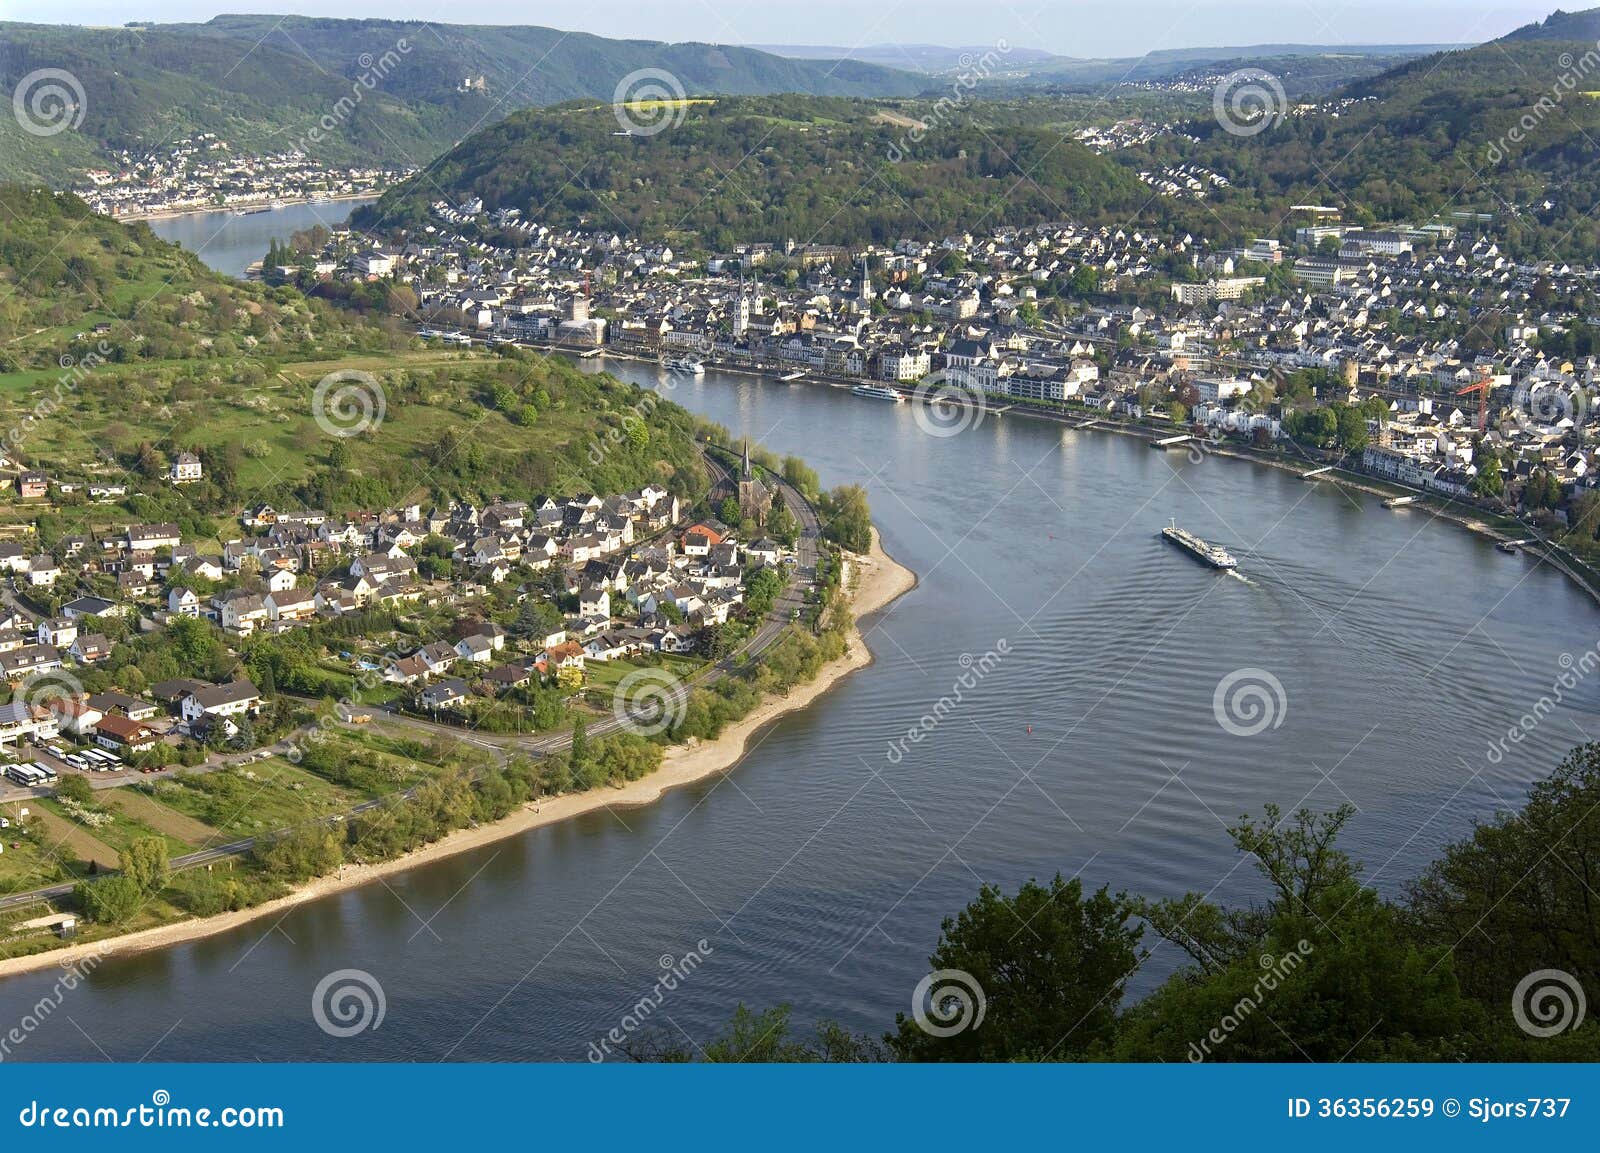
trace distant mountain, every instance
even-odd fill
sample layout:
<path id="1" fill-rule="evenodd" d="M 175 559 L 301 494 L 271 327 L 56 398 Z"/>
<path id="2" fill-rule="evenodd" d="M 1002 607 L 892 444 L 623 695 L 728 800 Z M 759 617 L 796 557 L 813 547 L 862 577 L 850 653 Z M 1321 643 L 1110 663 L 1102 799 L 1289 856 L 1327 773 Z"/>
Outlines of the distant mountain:
<path id="1" fill-rule="evenodd" d="M 458 206 L 478 197 L 488 210 L 510 209 L 554 227 L 586 226 L 714 252 L 748 240 L 836 244 L 941 235 L 963 229 L 1132 212 L 1148 200 L 1148 190 L 1131 170 L 1047 128 L 988 128 L 953 121 L 923 135 L 905 107 L 850 100 L 788 96 L 725 98 L 693 104 L 652 136 L 621 133 L 611 108 L 582 103 L 520 112 L 471 136 L 421 175 L 400 185 L 355 216 L 356 226 L 377 229 L 424 226 L 435 200 Z"/>
<path id="2" fill-rule="evenodd" d="M 997 50 L 995 45 L 951 47 L 937 45 L 885 43 L 855 47 L 806 45 L 750 45 L 756 50 L 788 58 L 806 60 L 850 60 L 929 74 L 939 74 L 970 66 L 971 62 Z M 1046 64 L 1063 58 L 1043 50 L 1009 46 L 1004 53 L 1008 68 L 1025 69 Z"/>
<path id="3" fill-rule="evenodd" d="M 0 117 L 0 178 L 68 182 L 103 160 L 106 150 L 147 149 L 197 133 L 212 132 L 240 150 L 263 151 L 295 146 L 330 162 L 425 163 L 467 134 L 515 110 L 580 98 L 610 101 L 624 80 L 646 70 L 660 70 L 687 93 L 904 96 L 918 92 L 926 78 L 858 61 L 796 61 L 738 47 L 617 40 L 538 27 L 497 27 L 265 16 L 220 16 L 207 23 L 98 28 L 0 23 L 0 91 L 12 93 L 24 78 L 52 68 L 65 71 L 82 90 L 81 121 L 72 131 L 29 135 L 10 116 Z"/>
<path id="4" fill-rule="evenodd" d="M 1035 83 L 1092 86 L 1125 82 L 1145 82 L 1171 79 L 1208 64 L 1265 67 L 1276 72 L 1288 62 L 1316 58 L 1342 62 L 1341 80 L 1379 72 L 1399 59 L 1412 58 L 1461 45 L 1338 45 L 1270 44 L 1157 50 L 1138 57 L 1108 58 L 1081 58 L 1015 46 L 998 49 L 995 45 L 960 47 L 891 43 L 859 47 L 762 45 L 760 50 L 798 59 L 844 58 L 936 75 L 971 69 L 976 61 L 998 58 L 1001 63 L 989 71 L 994 77 Z"/>
<path id="5" fill-rule="evenodd" d="M 1600 80 L 1563 86 L 1556 83 L 1594 42 L 1517 35 L 1480 47 L 1429 55 L 1351 84 L 1336 94 L 1356 102 L 1341 108 L 1287 117 L 1253 137 L 1231 134 L 1211 116 L 1190 125 L 1198 139 L 1162 138 L 1126 156 L 1143 167 L 1186 160 L 1218 171 L 1233 181 L 1235 193 L 1212 200 L 1211 209 L 1242 230 L 1263 219 L 1283 218 L 1288 205 L 1305 202 L 1337 205 L 1353 220 L 1426 220 L 1436 215 L 1491 213 L 1513 252 L 1534 257 L 1591 256 L 1600 248 L 1600 155 L 1593 143 L 1600 131 Z M 1552 18 L 1536 28 L 1587 36 L 1585 22 Z"/>
<path id="6" fill-rule="evenodd" d="M 1543 21 L 1530 24 L 1517 29 L 1503 37 L 1503 41 L 1553 40 L 1587 42 L 1592 45 L 1600 38 L 1600 8 L 1571 13 L 1557 10 Z"/>

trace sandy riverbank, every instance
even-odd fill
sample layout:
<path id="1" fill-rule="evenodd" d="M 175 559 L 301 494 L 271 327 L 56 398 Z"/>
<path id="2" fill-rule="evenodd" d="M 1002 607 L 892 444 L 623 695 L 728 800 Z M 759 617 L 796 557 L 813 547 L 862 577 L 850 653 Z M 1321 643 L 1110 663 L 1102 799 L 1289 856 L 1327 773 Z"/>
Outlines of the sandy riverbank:
<path id="1" fill-rule="evenodd" d="M 713 741 L 670 748 L 657 772 L 624 786 L 562 796 L 527 807 L 496 823 L 458 831 L 402 857 L 372 865 L 346 866 L 337 874 L 315 880 L 287 896 L 238 912 L 182 921 L 103 940 L 72 945 L 22 957 L 0 960 L 0 978 L 24 972 L 67 966 L 91 956 L 104 957 L 166 947 L 226 931 L 257 920 L 283 914 L 294 907 L 538 828 L 602 809 L 638 807 L 656 802 L 667 792 L 735 768 L 760 729 L 785 714 L 805 708 L 849 674 L 872 663 L 873 658 L 858 629 L 852 630 L 846 655 L 824 667 L 816 679 L 781 696 L 772 696 Z M 852 610 L 858 618 L 883 608 L 916 586 L 916 576 L 884 552 L 875 529 L 871 553 L 851 559 Z"/>

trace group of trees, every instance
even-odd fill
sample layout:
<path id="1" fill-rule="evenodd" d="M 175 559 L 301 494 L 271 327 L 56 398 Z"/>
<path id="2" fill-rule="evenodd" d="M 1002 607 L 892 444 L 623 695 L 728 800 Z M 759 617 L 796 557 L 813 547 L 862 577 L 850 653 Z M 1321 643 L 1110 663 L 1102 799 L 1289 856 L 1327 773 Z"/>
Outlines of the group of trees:
<path id="1" fill-rule="evenodd" d="M 795 1036 L 786 1007 L 756 1012 L 741 1007 L 724 1034 L 702 1049 L 709 1060 L 1080 1061 L 1600 1060 L 1600 1029 L 1576 1027 L 1541 1038 L 1518 1021 L 1542 1022 L 1536 1003 L 1513 1004 L 1523 980 L 1539 970 L 1558 970 L 1592 991 L 1600 981 L 1600 913 L 1595 906 L 1592 880 L 1600 874 L 1600 743 L 1575 748 L 1550 778 L 1533 787 L 1521 811 L 1502 814 L 1446 849 L 1399 897 L 1386 897 L 1361 881 L 1361 868 L 1337 843 L 1353 810 L 1288 815 L 1269 805 L 1260 819 L 1244 817 L 1228 831 L 1238 851 L 1249 855 L 1261 876 L 1264 899 L 1245 906 L 1223 906 L 1197 892 L 1158 900 L 1100 889 L 1089 893 L 1080 880 L 1025 883 L 1014 895 L 986 885 L 972 904 L 944 922 L 929 968 L 964 973 L 964 992 L 935 985 L 931 1014 L 971 1025 L 973 997 L 984 999 L 982 1023 L 936 1036 L 902 1013 L 881 1041 L 824 1023 L 814 1039 Z M 1176 951 L 1186 961 L 1143 1000 L 1126 1004 L 1127 985 L 1157 946 Z M 679 1041 L 654 1034 L 633 1048 L 640 1059 L 692 1060 Z"/>
<path id="2" fill-rule="evenodd" d="M 871 514 L 865 490 L 856 484 L 836 488 L 822 495 L 817 503 L 824 537 L 849 551 L 861 554 L 870 552 L 872 524 Z"/>
<path id="3" fill-rule="evenodd" d="M 119 871 L 113 875 L 79 882 L 73 891 L 76 903 L 92 921 L 121 925 L 131 919 L 166 886 L 171 874 L 167 845 L 161 837 L 137 837 L 119 853 Z"/>

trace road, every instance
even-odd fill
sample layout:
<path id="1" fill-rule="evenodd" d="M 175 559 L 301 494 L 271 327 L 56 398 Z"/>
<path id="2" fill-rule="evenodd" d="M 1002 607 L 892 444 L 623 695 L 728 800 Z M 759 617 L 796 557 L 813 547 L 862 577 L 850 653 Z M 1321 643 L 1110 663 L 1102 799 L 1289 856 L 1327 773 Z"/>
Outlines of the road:
<path id="1" fill-rule="evenodd" d="M 814 509 L 795 488 L 776 473 L 763 469 L 802 527 L 795 546 L 796 564 L 790 581 L 761 626 L 739 648 L 689 680 L 675 684 L 670 697 L 674 708 L 683 709 L 691 688 L 709 686 L 731 674 L 743 659 L 757 657 L 771 647 L 791 624 L 794 612 L 805 607 L 805 592 L 816 575 L 822 529 Z M 406 715 L 386 711 L 374 713 L 372 724 L 379 727 L 423 730 L 499 751 L 503 757 L 518 753 L 544 756 L 571 746 L 570 733 L 533 736 L 483 734 Z M 254 848 L 257 838 L 252 837 L 206 847 L 172 859 L 173 870 L 193 868 L 246 854 Z M 71 894 L 75 882 L 67 882 L 0 897 L 0 911 Z M 630 723 L 625 719 L 613 716 L 600 719 L 586 729 L 591 738 L 619 731 Z M 383 797 L 358 804 L 346 814 L 329 819 L 329 823 L 340 823 L 347 817 L 374 809 L 390 798 Z M 707 465 L 729 480 L 732 474 L 707 455 Z M 259 751 L 238 757 L 239 764 L 259 756 Z M 47 795 L 47 790 L 28 791 L 28 795 Z M 273 748 L 282 748 L 292 741 L 292 736 Z M 409 799 L 414 787 L 398 794 Z"/>

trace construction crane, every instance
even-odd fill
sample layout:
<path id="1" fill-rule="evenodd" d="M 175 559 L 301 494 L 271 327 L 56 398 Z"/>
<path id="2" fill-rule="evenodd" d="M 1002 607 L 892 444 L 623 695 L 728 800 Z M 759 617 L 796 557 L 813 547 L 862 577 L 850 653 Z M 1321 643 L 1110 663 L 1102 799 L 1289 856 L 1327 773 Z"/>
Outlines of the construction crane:
<path id="1" fill-rule="evenodd" d="M 1488 395 L 1493 383 L 1492 378 L 1489 374 L 1484 374 L 1478 381 L 1457 391 L 1455 395 L 1464 396 L 1476 393 L 1478 398 L 1478 415 L 1477 426 L 1480 433 L 1486 432 Z"/>

